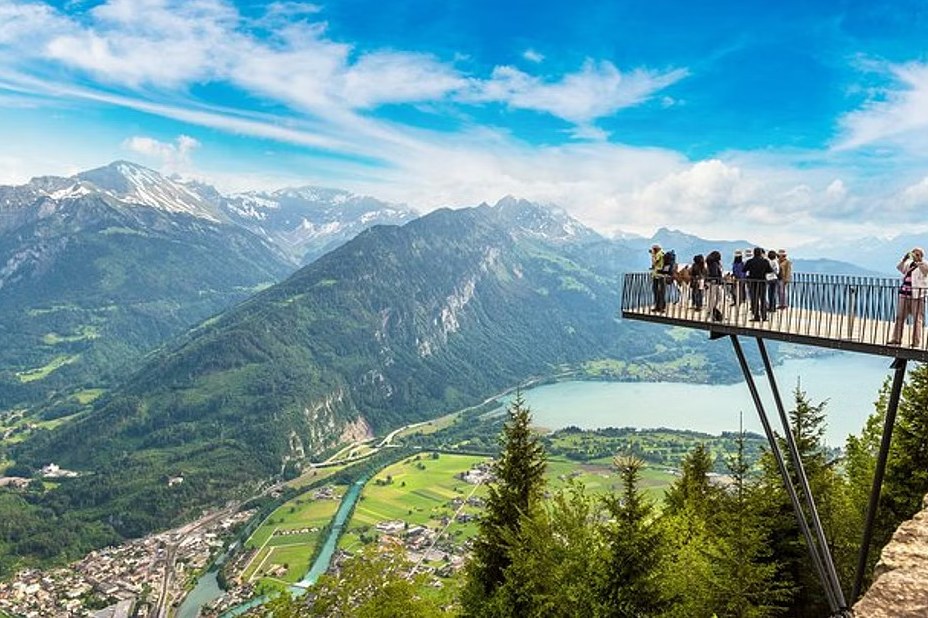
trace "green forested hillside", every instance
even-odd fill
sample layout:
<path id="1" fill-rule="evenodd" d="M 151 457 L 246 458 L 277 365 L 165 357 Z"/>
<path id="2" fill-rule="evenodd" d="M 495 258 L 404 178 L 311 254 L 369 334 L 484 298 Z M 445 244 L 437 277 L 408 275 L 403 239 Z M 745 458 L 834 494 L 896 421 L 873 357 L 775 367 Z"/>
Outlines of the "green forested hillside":
<path id="1" fill-rule="evenodd" d="M 62 395 L 75 390 L 106 386 L 157 344 L 283 277 L 290 269 L 262 240 L 238 228 L 187 215 L 167 213 L 153 208 L 130 207 L 97 193 L 55 203 L 54 212 L 0 233 L 0 263 L 6 264 L 0 276 L 0 312 L 5 317 L 0 325 L 0 409 L 55 404 L 44 412 L 48 417 L 74 413 L 80 401 L 62 399 Z"/>
<path id="2" fill-rule="evenodd" d="M 308 459 L 337 442 L 347 427 L 384 430 L 478 401 L 529 376 L 554 373 L 572 364 L 596 358 L 660 356 L 662 350 L 688 347 L 661 329 L 616 321 L 617 282 L 600 276 L 537 239 L 528 241 L 510 233 L 490 207 L 459 211 L 438 211 L 402 227 L 375 227 L 277 285 L 199 327 L 156 354 L 131 379 L 99 400 L 92 412 L 53 431 L 41 432 L 11 452 L 18 465 L 37 466 L 52 461 L 88 474 L 47 493 L 43 501 L 90 519 L 106 521 L 122 534 L 137 534 L 169 523 L 252 482 L 278 474 L 288 460 Z M 167 488 L 165 480 L 171 475 L 184 475 L 184 485 Z"/>

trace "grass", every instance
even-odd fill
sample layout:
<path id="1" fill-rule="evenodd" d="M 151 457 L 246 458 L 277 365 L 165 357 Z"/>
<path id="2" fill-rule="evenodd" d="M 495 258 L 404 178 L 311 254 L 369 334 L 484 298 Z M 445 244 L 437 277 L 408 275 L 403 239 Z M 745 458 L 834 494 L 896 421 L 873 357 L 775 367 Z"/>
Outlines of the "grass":
<path id="1" fill-rule="evenodd" d="M 104 389 L 95 388 L 91 389 L 83 389 L 72 394 L 72 398 L 79 404 L 84 405 L 91 403 L 100 397 L 105 391 Z"/>
<path id="2" fill-rule="evenodd" d="M 307 492 L 283 504 L 270 515 L 245 543 L 247 549 L 261 549 L 243 572 L 245 582 L 253 578 L 275 587 L 274 579 L 292 583 L 302 578 L 309 569 L 309 561 L 322 537 L 322 531 L 334 516 L 344 492 L 343 488 L 335 493 L 337 499 L 312 499 L 316 489 Z M 275 572 L 273 579 L 265 576 Z M 290 534 L 281 534 L 289 531 L 300 531 Z"/>
<path id="3" fill-rule="evenodd" d="M 46 345 L 57 345 L 63 343 L 68 343 L 99 338 L 99 333 L 95 327 L 87 325 L 80 328 L 77 334 L 71 335 L 63 335 L 53 332 L 44 334 L 42 338 L 42 343 Z"/>
<path id="4" fill-rule="evenodd" d="M 16 373 L 17 378 L 23 383 L 28 383 L 43 379 L 56 370 L 79 359 L 80 355 L 58 355 L 49 362 L 45 366 Z"/>
<path id="5" fill-rule="evenodd" d="M 285 483 L 285 485 L 299 489 L 305 486 L 325 479 L 342 470 L 345 466 L 333 466 L 322 468 L 312 468 L 300 476 Z"/>
<path id="6" fill-rule="evenodd" d="M 460 414 L 456 412 L 432 420 L 420 425 L 406 429 L 398 433 L 395 437 L 397 439 L 414 435 L 429 435 L 453 425 Z"/>
<path id="7" fill-rule="evenodd" d="M 23 442 L 35 429 L 53 429 L 63 424 L 79 417 L 84 412 L 79 412 L 72 415 L 44 421 L 20 417 L 7 426 L 0 422 L 0 437 L 6 429 L 15 428 L 19 430 L 16 434 L 9 437 L 0 439 L 0 444 L 5 444 L 9 445 Z"/>
<path id="8" fill-rule="evenodd" d="M 548 462 L 546 474 L 549 488 L 556 489 L 566 486 L 568 479 L 575 479 L 583 484 L 589 494 L 602 495 L 621 491 L 621 481 L 618 474 L 611 465 L 611 457 L 584 463 L 574 462 L 562 457 L 552 457 Z M 653 500 L 659 501 L 676 477 L 669 471 L 647 464 L 641 471 L 639 487 Z"/>
<path id="9" fill-rule="evenodd" d="M 487 459 L 476 456 L 441 454 L 437 460 L 429 454 L 422 454 L 389 466 L 376 475 L 365 487 L 353 515 L 339 544 L 343 549 L 361 543 L 361 535 L 367 533 L 372 526 L 384 521 L 401 520 L 412 526 L 421 525 L 436 529 L 443 529 L 442 517 L 452 517 L 456 509 L 449 504 L 456 498 L 466 499 L 470 494 L 483 498 L 486 494 L 486 487 L 477 487 L 461 480 L 455 476 L 470 469 L 473 465 Z M 446 532 L 450 537 L 462 540 L 474 535 L 477 527 L 474 522 L 451 522 Z M 467 504 L 460 512 L 474 515 L 480 510 L 476 507 Z"/>

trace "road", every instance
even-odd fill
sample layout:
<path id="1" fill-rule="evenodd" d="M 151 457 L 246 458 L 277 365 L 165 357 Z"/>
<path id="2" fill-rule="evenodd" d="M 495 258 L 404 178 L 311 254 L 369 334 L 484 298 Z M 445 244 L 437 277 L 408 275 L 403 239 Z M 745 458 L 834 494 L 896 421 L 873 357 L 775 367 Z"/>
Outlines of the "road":
<path id="1" fill-rule="evenodd" d="M 167 618 L 172 599 L 170 595 L 171 587 L 175 574 L 175 564 L 178 547 L 189 536 L 198 529 L 208 525 L 217 519 L 229 516 L 237 511 L 240 503 L 234 503 L 221 510 L 207 515 L 172 532 L 165 551 L 164 570 L 157 602 L 149 613 L 149 618 Z"/>

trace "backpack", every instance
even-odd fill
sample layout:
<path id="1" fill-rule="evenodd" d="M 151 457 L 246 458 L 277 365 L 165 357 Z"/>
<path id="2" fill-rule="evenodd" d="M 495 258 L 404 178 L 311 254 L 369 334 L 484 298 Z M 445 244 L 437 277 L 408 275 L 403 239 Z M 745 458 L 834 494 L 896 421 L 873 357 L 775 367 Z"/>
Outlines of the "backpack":
<path id="1" fill-rule="evenodd" d="M 663 258 L 663 265 L 661 271 L 662 274 L 671 275 L 675 272 L 676 264 L 676 258 L 674 250 L 669 250 L 664 253 Z"/>

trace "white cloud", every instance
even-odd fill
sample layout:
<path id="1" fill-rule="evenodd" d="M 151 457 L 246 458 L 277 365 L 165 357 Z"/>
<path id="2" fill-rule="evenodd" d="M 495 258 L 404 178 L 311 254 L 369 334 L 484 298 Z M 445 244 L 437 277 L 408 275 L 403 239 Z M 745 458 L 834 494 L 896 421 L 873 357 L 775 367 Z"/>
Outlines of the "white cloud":
<path id="1" fill-rule="evenodd" d="M 67 19 L 61 16 L 51 7 L 44 4 L 3 0 L 0 4 L 0 46 L 10 46 L 11 48 L 45 38 L 50 34 L 66 30 L 71 25 Z"/>
<path id="2" fill-rule="evenodd" d="M 543 62 L 545 58 L 545 56 L 535 50 L 530 48 L 525 50 L 522 55 L 524 59 L 537 64 Z"/>
<path id="3" fill-rule="evenodd" d="M 886 65 L 883 69 L 894 81 L 894 88 L 877 92 L 862 108 L 847 114 L 840 120 L 841 132 L 835 144 L 835 150 L 847 150 L 869 145 L 877 145 L 887 143 L 923 149 L 928 132 L 928 64 L 913 62 L 899 65 Z"/>
<path id="4" fill-rule="evenodd" d="M 45 4 L 14 4 L 16 18 L 31 25 L 16 28 L 16 41 L 30 34 L 30 46 L 15 49 L 22 58 L 43 58 L 90 74 L 103 83 L 137 89 L 182 89 L 193 84 L 219 80 L 316 116 L 351 118 L 346 111 L 371 109 L 384 104 L 453 100 L 459 103 L 499 102 L 513 109 L 525 109 L 550 114 L 581 126 L 642 101 L 685 76 L 685 70 L 656 71 L 637 69 L 621 73 L 611 62 L 589 60 L 576 73 L 542 78 L 511 67 L 496 67 L 488 78 L 462 73 L 454 64 L 427 54 L 390 50 L 375 50 L 358 54 L 352 45 L 329 39 L 325 22 L 318 20 L 318 5 L 292 2 L 272 3 L 258 19 L 246 20 L 233 5 L 222 0 L 108 0 L 88 11 L 81 23 L 62 16 Z M 274 22 L 270 38 L 260 38 L 250 25 Z M 537 63 L 544 58 L 540 53 L 527 49 L 523 57 Z M 59 21 L 68 27 L 42 28 Z M 1 35 L 12 42 L 14 35 Z"/>
<path id="5" fill-rule="evenodd" d="M 699 162 L 680 172 L 672 173 L 648 185 L 633 195 L 633 199 L 646 210 L 664 213 L 669 217 L 682 220 L 699 221 L 712 220 L 724 208 L 742 204 L 746 201 L 745 188 L 745 181 L 739 168 L 715 159 Z"/>
<path id="6" fill-rule="evenodd" d="M 586 124 L 596 119 L 614 114 L 618 110 L 640 104 L 657 92 L 684 78 L 687 74 L 687 70 L 679 69 L 663 72 L 638 69 L 623 74 L 609 61 L 595 62 L 589 59 L 578 72 L 566 75 L 556 81 L 549 82 L 510 66 L 496 67 L 490 80 L 474 83 L 474 91 L 466 97 L 475 102 L 501 102 L 512 108 L 545 112 L 577 124 Z"/>
<path id="7" fill-rule="evenodd" d="M 178 173 L 188 171 L 191 166 L 190 154 L 196 148 L 200 146 L 199 142 L 195 139 L 186 135 L 179 135 L 173 143 L 165 143 L 149 137 L 141 136 L 134 136 L 123 141 L 123 147 L 131 151 L 159 161 L 161 170 L 167 173 Z"/>
<path id="8" fill-rule="evenodd" d="M 928 175 L 919 182 L 913 185 L 906 187 L 901 193 L 901 201 L 904 206 L 908 208 L 924 208 L 928 207 Z"/>
<path id="9" fill-rule="evenodd" d="M 826 188 L 825 193 L 827 200 L 831 203 L 838 203 L 844 201 L 847 197 L 848 191 L 841 179 L 835 179 Z"/>
<path id="10" fill-rule="evenodd" d="M 94 19 L 94 27 L 82 29 L 75 26 L 73 34 L 63 34 L 50 39 L 45 48 L 46 57 L 86 71 L 106 82 L 135 87 L 146 85 L 162 87 L 176 87 L 198 80 L 209 79 L 221 73 L 230 49 L 234 48 L 238 37 L 233 33 L 240 20 L 235 9 L 215 0 L 110 0 L 92 9 L 90 13 Z"/>

